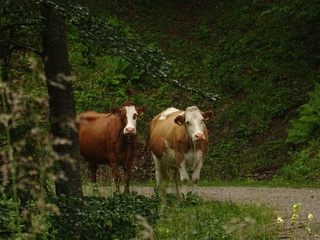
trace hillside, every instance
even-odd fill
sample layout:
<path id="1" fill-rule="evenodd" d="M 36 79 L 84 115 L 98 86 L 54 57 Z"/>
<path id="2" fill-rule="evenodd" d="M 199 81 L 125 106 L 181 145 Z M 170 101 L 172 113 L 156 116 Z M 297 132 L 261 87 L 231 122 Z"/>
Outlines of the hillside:
<path id="1" fill-rule="evenodd" d="M 73 4 L 65 3 L 62 9 L 66 16 L 68 27 L 68 52 L 71 71 L 75 78 L 73 85 L 77 113 L 87 110 L 105 112 L 129 99 L 140 105 L 147 105 L 147 112 L 138 120 L 138 145 L 134 178 L 140 181 L 154 179 L 149 149 L 149 123 L 153 117 L 166 108 L 172 106 L 183 109 L 196 104 L 203 111 L 209 109 L 214 111 L 214 118 L 208 122 L 210 144 L 207 159 L 202 170 L 202 178 L 208 181 L 217 180 L 254 180 L 258 179 L 314 182 L 320 179 L 319 153 L 320 137 L 320 36 L 320 3 L 311 0 L 255 1 L 240 0 L 236 1 L 208 0 L 189 1 L 147 0 L 115 1 L 86 1 L 80 0 Z M 12 88 L 42 99 L 46 103 L 35 109 L 31 115 L 39 115 L 40 124 L 47 133 L 49 115 L 48 94 L 44 80 L 41 53 L 42 40 L 39 34 L 42 25 L 37 13 L 39 1 L 33 1 L 18 9 L 13 5 L 8 9 L 0 7 L 5 14 L 1 21 L 9 26 L 3 28 L 3 39 L 1 43 L 3 80 L 10 82 Z M 22 118 L 14 140 L 20 139 L 33 124 Z M 17 35 L 12 35 L 10 29 L 18 21 L 32 23 L 30 28 L 16 28 Z M 34 153 L 34 144 L 30 142 L 30 154 Z M 101 171 L 101 177 L 105 180 L 110 178 Z M 35 14 L 27 14 L 23 8 L 27 8 Z"/>
<path id="2" fill-rule="evenodd" d="M 208 180 L 253 179 L 273 179 L 277 174 L 290 181 L 294 179 L 295 174 L 287 171 L 296 171 L 294 162 L 301 149 L 299 145 L 286 142 L 292 119 L 299 117 L 297 109 L 309 99 L 308 93 L 314 90 L 315 83 L 319 83 L 319 37 L 315 30 L 320 29 L 319 18 L 319 3 L 295 1 L 273 1 L 263 2 L 241 1 L 204 1 L 132 1 L 128 4 L 119 6 L 115 3 L 112 13 L 118 18 L 126 22 L 145 39 L 162 49 L 173 62 L 175 75 L 181 83 L 204 93 L 218 94 L 219 98 L 215 102 L 165 82 L 158 88 L 148 88 L 148 97 L 157 95 L 152 99 L 154 106 L 151 111 L 166 105 L 174 105 L 182 108 L 192 104 L 197 105 L 202 109 L 214 109 L 215 118 L 208 126 L 210 130 L 211 144 L 207 162 L 201 175 Z M 320 179 L 318 175 L 312 179 Z"/>

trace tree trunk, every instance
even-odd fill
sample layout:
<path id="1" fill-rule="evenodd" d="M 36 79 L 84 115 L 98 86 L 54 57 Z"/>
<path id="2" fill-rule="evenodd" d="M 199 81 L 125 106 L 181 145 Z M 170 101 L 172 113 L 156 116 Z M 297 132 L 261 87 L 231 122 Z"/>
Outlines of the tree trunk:
<path id="1" fill-rule="evenodd" d="M 76 120 L 76 111 L 73 92 L 72 80 L 70 76 L 70 70 L 68 56 L 66 27 L 65 20 L 55 8 L 51 5 L 43 3 L 42 10 L 42 15 L 44 19 L 43 34 L 43 58 L 49 98 L 51 132 L 55 139 L 54 151 L 56 151 L 60 168 L 56 173 L 58 178 L 55 183 L 57 195 L 64 194 L 68 196 L 79 197 L 83 197 L 80 170 L 80 158 L 79 143 Z"/>

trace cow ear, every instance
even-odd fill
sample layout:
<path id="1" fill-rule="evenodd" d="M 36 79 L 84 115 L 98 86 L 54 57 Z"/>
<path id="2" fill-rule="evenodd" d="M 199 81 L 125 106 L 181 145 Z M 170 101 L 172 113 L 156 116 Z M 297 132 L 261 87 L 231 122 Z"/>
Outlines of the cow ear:
<path id="1" fill-rule="evenodd" d="M 142 116 L 146 110 L 146 106 L 142 106 L 138 108 L 137 111 L 139 116 Z"/>
<path id="2" fill-rule="evenodd" d="M 212 119 L 213 113 L 213 112 L 209 110 L 208 110 L 204 112 L 203 111 L 202 116 L 203 116 L 205 121 L 208 121 L 211 117 Z"/>
<path id="3" fill-rule="evenodd" d="M 185 120 L 184 116 L 180 115 L 178 115 L 174 120 L 175 123 L 181 126 L 183 123 L 184 125 Z"/>
<path id="4" fill-rule="evenodd" d="M 115 107 L 114 106 L 111 110 L 111 113 L 117 116 L 121 116 L 121 112 L 119 108 Z"/>

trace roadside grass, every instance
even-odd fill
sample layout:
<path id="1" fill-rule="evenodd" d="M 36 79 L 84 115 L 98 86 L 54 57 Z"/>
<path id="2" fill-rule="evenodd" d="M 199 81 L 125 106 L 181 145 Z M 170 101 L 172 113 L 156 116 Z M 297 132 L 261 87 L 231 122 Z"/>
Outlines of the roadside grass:
<path id="1" fill-rule="evenodd" d="M 278 239 L 280 229 L 276 221 L 277 217 L 272 209 L 264 205 L 251 206 L 229 202 L 208 201 L 190 193 L 185 200 L 179 201 L 170 193 L 167 196 L 167 205 L 157 221 L 153 230 L 154 234 L 154 239 L 194 239 L 246 239 Z M 109 187 L 101 187 L 97 184 L 86 184 L 84 187 L 84 195 L 99 196 L 108 197 L 112 196 L 114 189 L 112 185 Z M 156 198 L 154 192 L 148 197 Z M 153 182 L 148 184 L 143 186 L 152 186 Z M 136 184 L 131 187 L 133 191 Z"/>
<path id="2" fill-rule="evenodd" d="M 194 240 L 199 239 L 278 239 L 279 235 L 279 227 L 276 223 L 276 218 L 273 210 L 265 206 L 248 206 L 240 204 L 236 204 L 229 202 L 205 201 L 191 195 L 185 200 L 176 205 L 174 204 L 166 208 L 163 217 L 158 220 L 155 231 L 156 235 L 156 239 L 190 239 Z"/>
<path id="3" fill-rule="evenodd" d="M 243 181 L 245 180 L 233 181 L 200 181 L 199 183 L 199 187 L 273 187 L 277 188 L 281 187 L 288 188 L 320 188 L 320 182 L 288 182 L 282 181 L 275 179 L 269 181 L 255 180 L 251 180 Z M 138 182 L 136 181 L 131 183 L 132 186 L 154 187 L 156 186 L 156 182 L 154 181 Z M 192 186 L 191 180 L 188 186 Z"/>
<path id="4" fill-rule="evenodd" d="M 156 235 L 156 239 L 173 239 L 177 240 L 182 239 L 198 240 L 209 239 L 228 239 L 232 240 L 249 239 L 261 239 L 265 240 L 282 239 L 319 239 L 320 229 L 319 222 L 315 221 L 311 213 L 305 218 L 300 215 L 300 211 L 301 203 L 294 204 L 291 217 L 282 219 L 280 216 L 276 217 L 273 210 L 265 205 L 252 205 L 236 204 L 229 202 L 205 201 L 190 194 L 187 199 L 177 204 L 176 202 L 168 207 L 166 209 L 163 217 L 158 220 L 155 230 Z"/>
<path id="5" fill-rule="evenodd" d="M 155 239 L 173 239 L 177 240 L 192 239 L 192 240 L 215 239 L 271 239 L 307 239 L 318 236 L 320 229 L 319 223 L 311 218 L 299 216 L 300 207 L 299 203 L 293 206 L 292 216 L 283 217 L 283 219 L 275 214 L 274 209 L 266 205 L 248 205 L 239 203 L 214 201 L 206 200 L 195 195 L 189 194 L 185 200 L 178 201 L 170 192 L 167 197 L 167 204 L 152 230 Z M 224 181 L 214 182 L 208 182 L 202 181 L 200 187 L 238 187 L 279 187 L 302 188 L 311 187 L 316 188 L 320 186 L 316 183 L 312 184 L 302 183 L 275 183 L 272 181 L 254 181 L 248 182 L 240 181 L 228 182 Z M 107 197 L 113 194 L 114 187 L 101 187 L 97 184 L 87 184 L 84 188 L 85 194 L 94 194 Z M 155 187 L 156 185 L 155 181 L 142 182 L 133 182 L 131 188 L 134 192 L 136 187 Z M 150 198 L 155 198 L 156 189 L 148 193 Z"/>
<path id="6" fill-rule="evenodd" d="M 318 182 L 291 182 L 279 181 L 276 179 L 272 179 L 274 180 L 266 181 L 254 181 L 256 180 L 249 181 L 245 181 L 241 180 L 237 181 L 203 181 L 199 182 L 199 186 L 203 187 L 210 186 L 215 187 L 213 186 L 219 187 L 217 186 L 224 187 L 254 187 L 270 187 L 297 188 L 320 188 L 320 183 Z"/>
<path id="7" fill-rule="evenodd" d="M 226 239 L 230 240 L 253 239 L 273 240 L 278 239 L 318 239 L 320 232 L 319 222 L 310 215 L 303 217 L 300 213 L 301 202 L 293 206 L 292 217 L 281 218 L 275 214 L 273 209 L 265 205 L 249 205 L 237 203 L 205 200 L 193 194 L 188 194 L 186 199 L 179 201 L 171 194 L 167 194 L 167 204 L 163 212 L 159 215 L 159 200 L 154 193 L 147 197 L 142 196 L 133 191 L 131 195 L 114 193 L 113 187 L 101 187 L 97 184 L 85 184 L 84 189 L 85 208 L 77 213 L 63 202 L 54 202 L 61 207 L 60 211 L 64 213 L 62 218 L 43 216 L 54 231 L 60 232 L 50 232 L 51 237 L 58 236 L 66 230 L 73 221 L 81 222 L 86 230 L 86 237 L 96 235 L 95 239 L 120 239 L 179 240 L 202 240 L 206 239 L 217 240 Z M 0 216 L 9 216 L 12 221 L 19 217 L 6 206 L 10 206 L 11 200 L 0 200 Z M 15 239 L 16 228 L 9 228 L 8 232 L 0 232 L 0 240 L 4 236 L 8 239 Z M 0 222 L 1 227 L 7 226 L 9 219 L 2 218 L 6 222 Z M 46 239 L 44 235 L 40 235 L 36 238 L 36 232 L 33 239 Z M 144 224 L 136 220 L 143 215 Z M 121 238 L 120 236 L 131 236 L 134 234 L 135 238 Z M 125 230 L 125 224 L 130 224 L 129 230 Z M 144 238 L 145 232 L 149 232 L 148 238 Z M 109 234 L 111 238 L 106 238 L 105 234 Z M 117 234 L 111 237 L 111 233 Z M 63 238 L 50 238 L 54 239 L 65 239 Z"/>

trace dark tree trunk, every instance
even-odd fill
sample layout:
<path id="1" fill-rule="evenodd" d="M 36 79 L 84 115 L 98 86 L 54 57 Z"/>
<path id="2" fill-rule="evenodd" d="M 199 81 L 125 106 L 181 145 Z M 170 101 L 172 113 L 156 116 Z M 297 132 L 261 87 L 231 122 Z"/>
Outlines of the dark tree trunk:
<path id="1" fill-rule="evenodd" d="M 44 3 L 42 7 L 42 15 L 44 19 L 43 34 L 43 58 L 49 98 L 51 131 L 54 137 L 56 142 L 54 147 L 57 154 L 60 167 L 59 171 L 56 173 L 58 177 L 55 183 L 56 187 L 56 195 L 64 194 L 68 196 L 78 197 L 82 197 L 82 186 L 80 172 L 80 155 L 76 119 L 76 111 L 74 99 L 72 81 L 70 77 L 70 70 L 68 57 L 66 23 L 64 19 L 57 10 L 51 6 Z"/>

